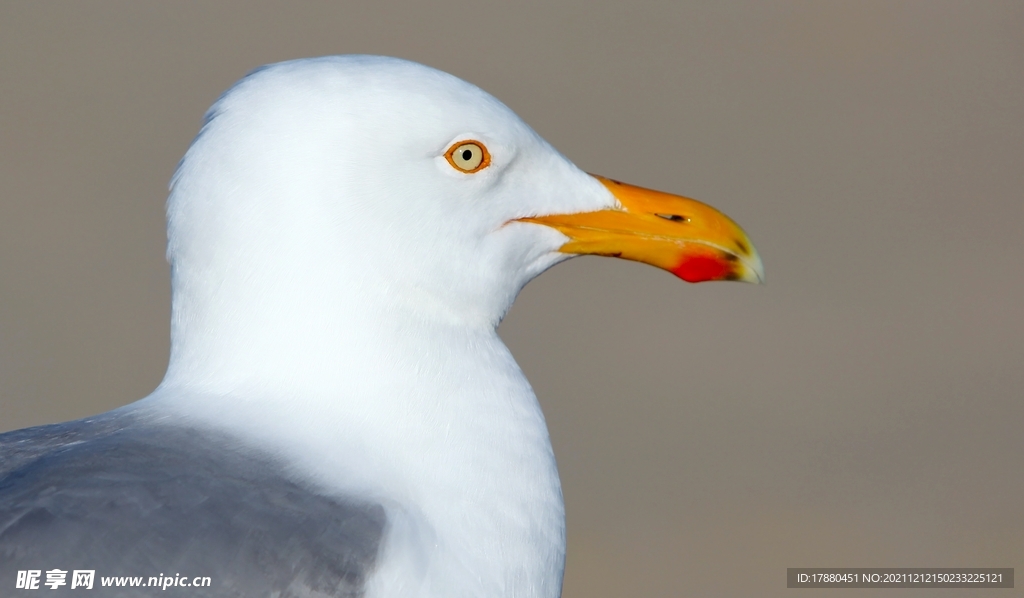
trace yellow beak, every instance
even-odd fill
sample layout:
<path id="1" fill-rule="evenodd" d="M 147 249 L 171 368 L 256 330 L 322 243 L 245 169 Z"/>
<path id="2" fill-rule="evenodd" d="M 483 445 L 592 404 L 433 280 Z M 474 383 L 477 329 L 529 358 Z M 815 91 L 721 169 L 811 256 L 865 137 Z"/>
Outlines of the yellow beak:
<path id="1" fill-rule="evenodd" d="M 524 218 L 520 221 L 546 225 L 559 231 L 571 239 L 559 249 L 565 253 L 610 256 L 646 263 L 669 271 L 686 281 L 733 280 L 762 283 L 764 275 L 761 259 L 744 231 L 728 217 L 715 209 L 696 200 L 630 185 L 594 175 L 619 201 L 621 208 L 579 213 Z"/>

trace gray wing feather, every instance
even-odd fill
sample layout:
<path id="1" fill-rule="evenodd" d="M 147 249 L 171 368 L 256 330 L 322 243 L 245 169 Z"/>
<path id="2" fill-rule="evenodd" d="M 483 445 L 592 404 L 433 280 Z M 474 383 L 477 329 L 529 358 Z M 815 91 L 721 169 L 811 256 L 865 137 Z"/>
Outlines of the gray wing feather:
<path id="1" fill-rule="evenodd" d="M 0 587 L 14 589 L 18 569 L 96 570 L 93 596 L 136 596 L 162 593 L 161 589 L 100 587 L 100 576 L 210 576 L 211 587 L 189 589 L 189 595 L 220 597 L 361 596 L 365 581 L 374 568 L 386 522 L 381 505 L 326 496 L 288 478 L 279 464 L 227 436 L 219 437 L 195 429 L 143 422 L 130 415 L 109 415 L 94 419 L 28 429 L 0 435 Z M 58 590 L 70 591 L 70 583 Z"/>

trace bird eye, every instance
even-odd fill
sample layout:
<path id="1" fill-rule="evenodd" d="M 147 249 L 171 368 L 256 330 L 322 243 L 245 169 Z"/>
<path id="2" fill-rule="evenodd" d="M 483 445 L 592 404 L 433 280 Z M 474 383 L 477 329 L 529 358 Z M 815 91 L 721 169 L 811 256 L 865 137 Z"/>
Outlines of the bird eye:
<path id="1" fill-rule="evenodd" d="M 449 163 L 458 170 L 467 173 L 474 173 L 488 166 L 490 162 L 490 155 L 482 143 L 475 141 L 461 141 L 456 143 L 446 152 L 445 156 Z"/>

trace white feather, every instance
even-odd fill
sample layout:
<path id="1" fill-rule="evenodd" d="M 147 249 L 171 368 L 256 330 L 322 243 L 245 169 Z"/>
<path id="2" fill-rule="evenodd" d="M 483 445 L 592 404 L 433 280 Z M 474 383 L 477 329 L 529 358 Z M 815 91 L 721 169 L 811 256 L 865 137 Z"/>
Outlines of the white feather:
<path id="1" fill-rule="evenodd" d="M 285 459 L 295 474 L 332 493 L 364 495 L 387 506 L 389 525 L 380 562 L 366 596 L 556 597 L 560 592 L 565 546 L 563 501 L 544 417 L 529 384 L 495 331 L 523 284 L 567 256 L 556 251 L 567 239 L 553 229 L 509 221 L 529 215 L 596 210 L 616 204 L 605 188 L 561 156 L 500 102 L 474 86 L 430 68 L 396 59 L 356 56 L 295 61 L 264 68 L 242 80 L 216 103 L 174 178 L 168 208 L 173 297 L 171 361 L 162 385 L 137 407 L 240 434 Z M 485 143 L 493 164 L 474 175 L 455 171 L 442 155 L 451 144 L 467 138 Z"/>

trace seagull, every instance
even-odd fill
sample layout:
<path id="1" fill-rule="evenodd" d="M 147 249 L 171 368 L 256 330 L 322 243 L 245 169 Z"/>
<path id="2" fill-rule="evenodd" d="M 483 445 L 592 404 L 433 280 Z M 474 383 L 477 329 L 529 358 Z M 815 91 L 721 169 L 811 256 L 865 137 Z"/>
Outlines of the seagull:
<path id="1" fill-rule="evenodd" d="M 566 543 L 563 497 L 549 434 L 537 397 L 495 330 L 525 284 L 551 266 L 580 254 L 611 256 L 658 266 L 689 282 L 716 280 L 763 281 L 762 262 L 746 234 L 728 217 L 701 202 L 585 173 L 554 149 L 500 101 L 470 83 L 420 64 L 382 56 L 333 56 L 277 63 L 249 73 L 215 102 L 172 179 L 166 208 L 172 284 L 171 348 L 166 376 L 149 396 L 121 408 L 85 419 L 0 434 L 0 584 L 4 593 L 62 572 L 93 571 L 96 596 L 145 596 L 172 585 L 201 597 L 558 597 L 561 591 Z"/>

